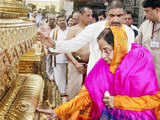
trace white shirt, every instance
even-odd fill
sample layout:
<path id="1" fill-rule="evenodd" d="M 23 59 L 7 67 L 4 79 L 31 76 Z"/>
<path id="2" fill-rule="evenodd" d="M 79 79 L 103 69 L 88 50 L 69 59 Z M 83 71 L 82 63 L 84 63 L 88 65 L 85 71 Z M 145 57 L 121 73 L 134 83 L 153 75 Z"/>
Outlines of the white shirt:
<path id="1" fill-rule="evenodd" d="M 90 51 L 89 63 L 88 64 L 87 72 L 88 74 L 98 60 L 100 59 L 101 55 L 101 53 L 98 45 L 97 38 L 102 31 L 104 30 L 106 23 L 106 21 L 101 21 L 90 25 L 89 25 L 81 32 L 74 38 L 70 40 L 64 41 L 57 41 L 56 44 L 56 49 L 65 52 L 72 52 L 76 51 L 88 43 L 89 43 Z M 125 26 L 125 30 L 128 37 L 128 45 L 129 51 L 131 48 L 131 43 L 135 42 L 134 41 L 134 33 L 130 27 Z"/>
<path id="2" fill-rule="evenodd" d="M 67 27 L 64 31 L 59 28 L 57 28 L 53 29 L 50 33 L 50 37 L 57 42 L 59 42 L 60 40 L 60 42 L 65 40 L 68 30 L 68 29 Z M 63 54 L 58 54 L 60 55 L 56 55 L 56 63 L 66 63 L 67 61 L 67 59 L 65 55 Z M 53 34 L 55 30 L 58 30 L 57 36 L 57 40 L 56 41 L 54 37 L 53 39 Z M 55 36 L 56 36 L 56 35 L 55 34 Z"/>
<path id="3" fill-rule="evenodd" d="M 131 25 L 131 28 L 137 31 L 138 33 L 139 31 L 138 27 L 134 26 L 136 25 Z"/>

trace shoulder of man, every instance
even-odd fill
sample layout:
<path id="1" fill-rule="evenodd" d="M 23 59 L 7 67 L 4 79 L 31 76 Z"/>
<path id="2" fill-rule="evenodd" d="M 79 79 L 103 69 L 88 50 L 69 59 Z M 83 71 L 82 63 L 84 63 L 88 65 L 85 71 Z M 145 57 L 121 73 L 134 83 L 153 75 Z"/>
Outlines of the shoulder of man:
<path id="1" fill-rule="evenodd" d="M 127 32 L 132 32 L 130 33 L 134 32 L 133 33 L 135 32 L 129 27 L 130 26 L 124 25 L 126 33 Z"/>
<path id="2" fill-rule="evenodd" d="M 145 28 L 149 26 L 154 23 L 150 22 L 152 21 L 146 20 L 141 24 L 139 29 L 141 30 L 142 29 L 147 29 Z"/>
<path id="3" fill-rule="evenodd" d="M 104 26 L 105 25 L 107 21 L 105 20 L 103 21 L 99 21 L 95 23 L 89 25 L 86 27 L 93 27 Z"/>
<path id="4" fill-rule="evenodd" d="M 106 22 L 106 19 L 105 21 L 101 21 L 87 25 L 85 28 L 86 29 L 94 29 L 92 30 L 96 31 L 94 30 L 105 26 Z"/>
<path id="5" fill-rule="evenodd" d="M 149 24 L 152 23 L 150 20 L 145 20 L 141 25 Z"/>
<path id="6" fill-rule="evenodd" d="M 55 28 L 50 31 L 53 32 L 58 28 Z"/>
<path id="7" fill-rule="evenodd" d="M 50 35 L 51 38 L 55 38 L 54 37 L 56 33 L 57 30 L 58 32 L 58 28 L 55 28 L 51 30 Z"/>
<path id="8" fill-rule="evenodd" d="M 137 31 L 139 31 L 139 28 L 137 26 L 133 25 L 131 25 L 131 28 Z"/>
<path id="9" fill-rule="evenodd" d="M 71 27 L 70 26 L 69 31 L 79 30 L 77 29 L 79 29 L 79 25 L 75 25 Z"/>
<path id="10" fill-rule="evenodd" d="M 105 26 L 106 21 L 99 21 L 101 22 L 97 22 L 86 26 L 85 29 L 85 30 L 89 31 L 87 30 L 91 31 L 93 31 L 91 30 L 95 31 L 95 29 L 100 28 L 103 26 Z M 74 25 L 76 26 L 73 26 L 69 28 L 69 32 L 73 33 L 74 34 L 75 33 L 76 35 L 78 30 L 79 32 L 80 27 L 78 25 Z"/>
<path id="11" fill-rule="evenodd" d="M 129 27 L 126 25 L 124 25 L 127 36 L 130 43 L 134 43 L 135 39 L 134 31 Z"/>

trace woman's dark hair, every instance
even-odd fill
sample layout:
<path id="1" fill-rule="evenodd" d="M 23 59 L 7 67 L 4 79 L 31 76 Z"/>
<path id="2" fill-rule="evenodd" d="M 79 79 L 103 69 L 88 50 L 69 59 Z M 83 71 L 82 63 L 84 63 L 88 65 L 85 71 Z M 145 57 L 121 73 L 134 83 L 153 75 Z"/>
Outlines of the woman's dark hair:
<path id="1" fill-rule="evenodd" d="M 151 7 L 151 8 L 155 9 L 156 8 L 160 8 L 160 0 L 145 0 L 142 2 L 142 6 L 145 8 Z"/>
<path id="2" fill-rule="evenodd" d="M 103 38 L 105 42 L 107 42 L 109 44 L 114 48 L 114 37 L 112 32 L 110 28 L 105 28 L 100 34 L 97 38 L 98 41 Z"/>

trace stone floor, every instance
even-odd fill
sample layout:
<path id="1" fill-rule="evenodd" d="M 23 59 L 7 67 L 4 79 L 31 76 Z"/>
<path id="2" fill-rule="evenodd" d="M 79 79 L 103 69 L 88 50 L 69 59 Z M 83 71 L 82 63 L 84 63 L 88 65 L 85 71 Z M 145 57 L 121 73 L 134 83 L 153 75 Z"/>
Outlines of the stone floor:
<path id="1" fill-rule="evenodd" d="M 43 96 L 43 101 L 41 105 L 39 105 L 39 108 L 46 109 L 48 109 L 55 108 L 55 107 L 60 105 L 66 102 L 67 101 L 66 97 L 61 97 L 57 87 L 55 83 L 50 81 L 48 81 L 46 80 L 45 82 Z M 47 115 L 40 113 L 36 113 L 36 117 L 35 120 L 47 120 Z M 52 119 L 55 120 L 59 120 L 57 119 Z M 51 93 L 53 94 L 50 94 Z"/>

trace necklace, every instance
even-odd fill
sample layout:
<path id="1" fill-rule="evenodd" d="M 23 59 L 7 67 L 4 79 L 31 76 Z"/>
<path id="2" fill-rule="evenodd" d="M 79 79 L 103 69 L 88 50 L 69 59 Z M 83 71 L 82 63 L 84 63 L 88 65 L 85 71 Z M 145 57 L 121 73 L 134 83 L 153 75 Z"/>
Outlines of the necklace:
<path id="1" fill-rule="evenodd" d="M 155 28 L 155 23 L 153 23 L 152 31 L 152 35 L 151 38 L 152 40 L 155 33 L 160 31 L 160 26 L 158 29 L 154 30 Z"/>

